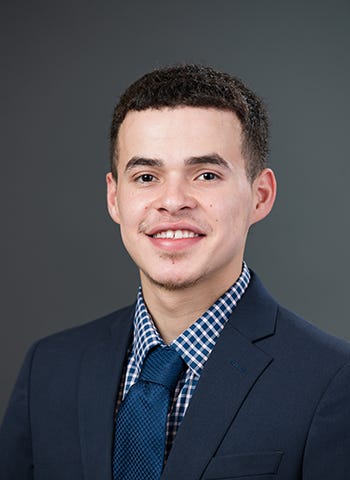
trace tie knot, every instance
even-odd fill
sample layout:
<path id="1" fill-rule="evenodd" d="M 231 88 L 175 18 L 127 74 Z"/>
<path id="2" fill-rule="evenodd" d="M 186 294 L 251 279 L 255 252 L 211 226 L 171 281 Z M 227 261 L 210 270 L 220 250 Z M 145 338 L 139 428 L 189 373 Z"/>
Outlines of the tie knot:
<path id="1" fill-rule="evenodd" d="M 162 347 L 158 347 L 151 351 L 146 358 L 140 375 L 140 380 L 147 381 L 165 386 L 170 390 L 174 390 L 178 381 L 180 375 L 185 368 L 185 364 L 181 357 L 173 346 Z"/>

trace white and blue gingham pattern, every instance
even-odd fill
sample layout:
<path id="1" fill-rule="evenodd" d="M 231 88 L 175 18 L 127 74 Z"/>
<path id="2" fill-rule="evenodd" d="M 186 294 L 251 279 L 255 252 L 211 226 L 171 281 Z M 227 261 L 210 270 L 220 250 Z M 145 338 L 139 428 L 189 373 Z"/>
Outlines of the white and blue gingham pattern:
<path id="1" fill-rule="evenodd" d="M 173 404 L 168 418 L 167 429 L 167 452 L 169 452 L 179 426 L 184 416 L 204 366 L 214 346 L 230 315 L 248 286 L 250 279 L 250 275 L 247 265 L 243 263 L 242 273 L 236 282 L 194 323 L 179 336 L 172 343 L 180 354 L 188 367 L 186 374 L 180 379 L 175 391 Z M 142 292 L 140 287 L 138 293 L 134 319 L 134 335 L 132 348 L 129 357 L 125 377 L 122 398 L 126 395 L 132 385 L 137 381 L 145 358 L 149 350 L 156 345 L 165 345 L 156 328 L 147 310 L 143 300 Z"/>

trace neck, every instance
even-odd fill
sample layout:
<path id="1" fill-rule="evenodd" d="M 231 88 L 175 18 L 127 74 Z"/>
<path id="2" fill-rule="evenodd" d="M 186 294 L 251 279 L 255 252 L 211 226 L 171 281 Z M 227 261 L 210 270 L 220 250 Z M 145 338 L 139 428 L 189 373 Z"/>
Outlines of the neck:
<path id="1" fill-rule="evenodd" d="M 165 343 L 169 344 L 198 319 L 239 277 L 239 274 L 223 284 L 216 282 L 210 286 L 201 284 L 195 285 L 185 288 L 168 290 L 155 284 L 149 279 L 141 275 L 141 281 L 144 300 L 146 305 L 159 332 Z"/>

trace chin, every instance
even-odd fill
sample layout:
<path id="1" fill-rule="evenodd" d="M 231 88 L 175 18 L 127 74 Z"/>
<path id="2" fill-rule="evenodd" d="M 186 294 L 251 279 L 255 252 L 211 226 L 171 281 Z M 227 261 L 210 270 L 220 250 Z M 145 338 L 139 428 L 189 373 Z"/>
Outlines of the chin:
<path id="1" fill-rule="evenodd" d="M 145 276 L 152 284 L 162 289 L 169 291 L 183 290 L 191 287 L 195 285 L 199 282 L 199 278 L 194 279 L 188 278 L 187 279 L 161 278 L 157 279 L 143 272 Z"/>

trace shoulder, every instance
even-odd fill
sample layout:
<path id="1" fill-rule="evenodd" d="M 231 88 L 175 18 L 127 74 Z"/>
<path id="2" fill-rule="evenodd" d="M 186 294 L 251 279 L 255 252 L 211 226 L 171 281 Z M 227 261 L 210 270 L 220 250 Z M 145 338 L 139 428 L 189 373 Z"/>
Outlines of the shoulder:
<path id="1" fill-rule="evenodd" d="M 134 312 L 134 304 L 110 313 L 102 317 L 81 325 L 61 331 L 40 339 L 36 341 L 30 350 L 30 355 L 41 356 L 49 355 L 52 356 L 59 356 L 69 354 L 73 356 L 79 356 L 88 348 L 94 345 L 109 341 L 114 335 L 118 335 L 118 331 L 128 329 L 131 331 Z"/>
<path id="2" fill-rule="evenodd" d="M 279 357 L 293 361 L 300 365 L 302 362 L 307 370 L 307 365 L 321 366 L 327 370 L 328 368 L 333 369 L 341 366 L 350 361 L 350 342 L 332 335 L 293 312 L 282 306 L 275 300 L 265 288 L 255 273 L 253 271 L 251 282 L 246 300 L 250 303 L 250 312 L 259 310 L 258 317 L 261 324 L 269 322 L 269 335 L 259 344 L 265 346 L 269 350 Z"/>
<path id="3" fill-rule="evenodd" d="M 294 352 L 307 355 L 317 361 L 317 355 L 320 355 L 323 359 L 332 363 L 337 361 L 342 362 L 350 361 L 350 343 L 344 339 L 339 338 L 325 331 L 296 314 L 281 306 L 278 306 L 276 321 L 276 334 L 284 338 L 286 343 L 294 346 Z"/>

